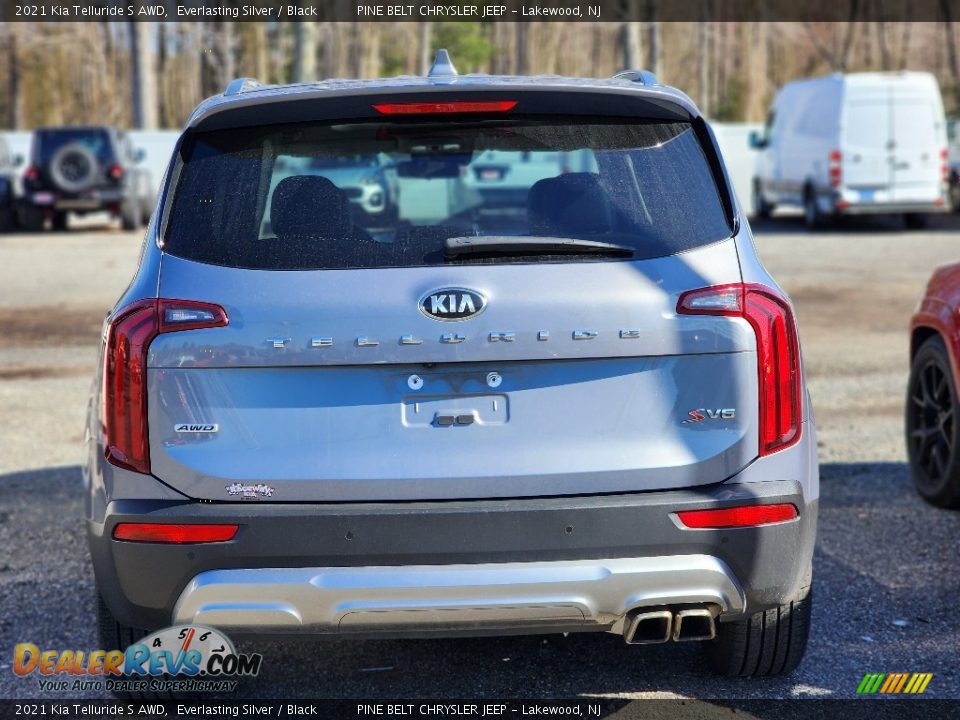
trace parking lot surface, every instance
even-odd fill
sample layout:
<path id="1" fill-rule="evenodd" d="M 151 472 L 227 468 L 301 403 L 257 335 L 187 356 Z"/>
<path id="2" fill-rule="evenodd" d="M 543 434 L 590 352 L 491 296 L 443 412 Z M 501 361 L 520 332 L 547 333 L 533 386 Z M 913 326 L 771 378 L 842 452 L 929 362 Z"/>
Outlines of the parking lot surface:
<path id="1" fill-rule="evenodd" d="M 714 698 L 851 697 L 866 672 L 931 672 L 934 676 L 924 696 L 960 699 L 960 615 L 955 608 L 960 589 L 960 514 L 927 507 L 913 491 L 905 463 L 902 418 L 908 363 L 907 321 L 933 267 L 960 260 L 960 221 L 941 217 L 926 231 L 904 231 L 894 222 L 867 220 L 810 235 L 796 218 L 779 218 L 754 227 L 761 259 L 794 299 L 818 428 L 821 469 L 820 527 L 815 558 L 814 623 L 806 660 L 789 678 L 733 681 L 710 676 L 695 643 L 627 647 L 618 636 L 588 635 L 408 641 L 245 643 L 243 649 L 265 655 L 261 677 L 240 687 L 241 696 L 370 698 L 387 697 L 671 697 Z M 97 649 L 93 583 L 82 526 L 81 439 L 103 317 L 130 279 L 137 261 L 142 236 L 106 227 L 90 226 L 66 233 L 0 235 L 0 548 L 0 697 L 38 697 L 36 679 L 19 679 L 11 671 L 13 645 L 29 641 L 45 649 Z"/>

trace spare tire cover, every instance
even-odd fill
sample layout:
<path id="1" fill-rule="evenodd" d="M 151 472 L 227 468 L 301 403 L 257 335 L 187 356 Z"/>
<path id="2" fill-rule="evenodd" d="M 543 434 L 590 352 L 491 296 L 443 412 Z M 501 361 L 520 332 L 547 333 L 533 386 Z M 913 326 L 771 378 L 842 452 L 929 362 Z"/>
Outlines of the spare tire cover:
<path id="1" fill-rule="evenodd" d="M 93 184 L 99 172 L 99 163 L 95 155 L 82 145 L 75 143 L 70 143 L 57 150 L 51 158 L 49 164 L 49 172 L 51 181 L 64 191 L 73 192 L 84 190 Z"/>

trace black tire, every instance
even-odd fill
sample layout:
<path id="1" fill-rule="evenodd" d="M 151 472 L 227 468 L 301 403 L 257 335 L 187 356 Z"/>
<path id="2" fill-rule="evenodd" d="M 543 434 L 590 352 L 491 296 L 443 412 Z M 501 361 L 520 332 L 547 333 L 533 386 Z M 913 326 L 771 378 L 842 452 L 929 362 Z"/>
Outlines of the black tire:
<path id="1" fill-rule="evenodd" d="M 55 212 L 53 216 L 52 223 L 53 229 L 57 231 L 66 231 L 68 228 L 68 212 Z"/>
<path id="2" fill-rule="evenodd" d="M 150 634 L 147 630 L 130 627 L 118 622 L 112 614 L 98 591 L 97 596 L 98 629 L 100 641 L 100 647 L 105 650 L 117 649 L 125 652 L 128 647 Z M 194 699 L 195 696 L 188 693 L 155 692 L 119 692 L 113 691 L 114 696 L 121 699 L 144 700 L 181 700 Z M 168 676 L 158 676 L 162 679 L 172 679 Z"/>
<path id="3" fill-rule="evenodd" d="M 21 226 L 26 232 L 37 233 L 44 231 L 44 214 L 42 209 L 38 207 L 27 205 L 21 209 Z"/>
<path id="4" fill-rule="evenodd" d="M 0 233 L 5 233 L 12 232 L 15 228 L 15 217 L 13 209 L 9 207 L 4 208 L 0 208 Z"/>
<path id="5" fill-rule="evenodd" d="M 941 337 L 937 335 L 925 341 L 914 357 L 909 375 L 905 419 L 907 454 L 912 478 L 918 493 L 930 504 L 944 508 L 960 508 L 960 454 L 958 450 L 958 419 L 960 412 L 956 386 L 947 349 Z"/>
<path id="6" fill-rule="evenodd" d="M 771 215 L 775 206 L 767 202 L 763 194 L 761 183 L 757 178 L 753 181 L 752 194 L 752 213 L 753 217 L 761 219 L 768 219 Z"/>
<path id="7" fill-rule="evenodd" d="M 378 220 L 379 224 L 385 227 L 394 227 L 398 221 L 399 210 L 397 206 L 388 200 L 387 205 L 379 216 Z"/>
<path id="8" fill-rule="evenodd" d="M 954 172 L 951 176 L 949 184 L 949 199 L 952 212 L 960 212 L 960 179 Z"/>
<path id="9" fill-rule="evenodd" d="M 929 217 L 925 214 L 915 213 L 908 213 L 903 216 L 904 226 L 909 229 L 923 229 L 927 227 Z"/>
<path id="10" fill-rule="evenodd" d="M 130 194 L 121 205 L 121 225 L 124 230 L 137 230 L 140 226 L 140 212 L 138 200 L 135 195 Z"/>
<path id="11" fill-rule="evenodd" d="M 113 616 L 99 592 L 97 593 L 98 630 L 101 646 L 105 650 L 117 649 L 124 651 L 131 645 L 150 634 L 145 630 L 133 628 L 119 623 Z"/>
<path id="12" fill-rule="evenodd" d="M 98 630 L 101 648 L 105 650 L 120 650 L 125 652 L 128 647 L 142 639 L 148 635 L 148 631 L 124 625 L 118 622 L 112 614 L 98 591 L 97 598 Z M 136 693 L 129 693 L 113 692 L 115 696 L 122 699 L 155 699 Z"/>
<path id="13" fill-rule="evenodd" d="M 141 202 L 141 225 L 145 227 L 149 225 L 152 213 L 152 209 L 154 205 L 154 200 L 147 198 Z"/>
<path id="14" fill-rule="evenodd" d="M 808 186 L 804 193 L 804 222 L 808 229 L 815 230 L 823 227 L 825 223 L 825 219 L 816 202 L 816 196 L 814 190 Z"/>
<path id="15" fill-rule="evenodd" d="M 730 677 L 752 677 L 784 675 L 792 671 L 801 663 L 806 649 L 811 621 L 812 609 L 811 575 L 808 571 L 806 579 L 794 600 L 777 608 L 754 614 L 742 620 L 717 624 L 717 638 L 705 644 L 706 657 L 710 668 L 718 674 Z"/>

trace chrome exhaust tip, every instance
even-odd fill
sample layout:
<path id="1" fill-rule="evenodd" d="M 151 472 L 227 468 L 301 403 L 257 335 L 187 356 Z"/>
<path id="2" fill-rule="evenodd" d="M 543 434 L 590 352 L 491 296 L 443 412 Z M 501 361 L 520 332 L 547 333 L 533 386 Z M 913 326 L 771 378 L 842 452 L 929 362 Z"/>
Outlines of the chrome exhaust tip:
<path id="1" fill-rule="evenodd" d="M 673 641 L 696 641 L 711 640 L 716 637 L 716 625 L 713 612 L 705 608 L 679 610 L 675 616 L 673 626 Z"/>
<path id="2" fill-rule="evenodd" d="M 640 611 L 630 618 L 624 635 L 625 643 L 630 644 L 644 644 L 663 643 L 670 640 L 674 614 L 668 610 Z"/>

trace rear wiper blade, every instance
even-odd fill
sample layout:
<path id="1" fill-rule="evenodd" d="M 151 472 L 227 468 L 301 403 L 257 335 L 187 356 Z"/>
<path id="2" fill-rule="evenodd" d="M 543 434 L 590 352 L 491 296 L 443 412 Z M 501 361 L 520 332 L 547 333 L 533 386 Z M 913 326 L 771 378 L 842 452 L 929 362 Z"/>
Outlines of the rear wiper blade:
<path id="1" fill-rule="evenodd" d="M 470 236 L 446 238 L 444 252 L 446 257 L 451 258 L 471 255 L 494 254 L 504 255 L 571 254 L 603 254 L 629 257 L 634 255 L 634 249 L 628 246 L 605 242 L 572 238 L 513 236 Z"/>

